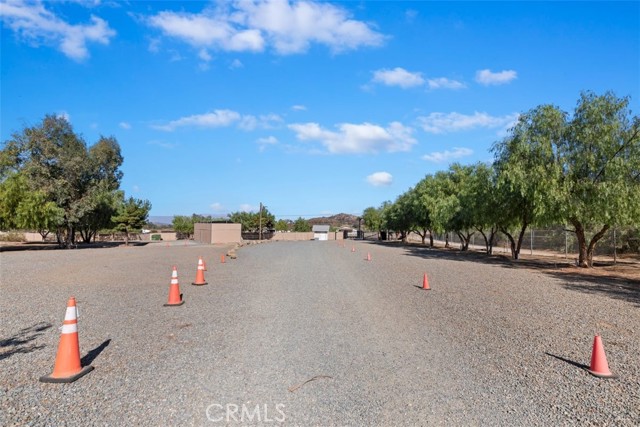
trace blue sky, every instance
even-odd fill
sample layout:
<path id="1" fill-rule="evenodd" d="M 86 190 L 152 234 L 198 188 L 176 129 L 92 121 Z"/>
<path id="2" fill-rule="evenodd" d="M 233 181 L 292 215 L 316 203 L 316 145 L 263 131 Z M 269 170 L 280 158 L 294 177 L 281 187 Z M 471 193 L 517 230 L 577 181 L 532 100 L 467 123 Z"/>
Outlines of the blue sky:
<path id="1" fill-rule="evenodd" d="M 277 218 L 307 217 L 342 213 L 359 214 L 366 208 L 395 198 L 428 174 L 447 168 L 452 161 L 466 164 L 491 160 L 490 147 L 502 138 L 519 113 L 549 102 L 571 113 L 582 90 L 613 91 L 619 96 L 630 96 L 633 113 L 638 115 L 640 95 L 640 2 L 289 2 L 285 0 L 208 2 L 23 1 L 1 0 L 1 141 L 28 125 L 35 125 L 47 114 L 65 115 L 90 146 L 102 135 L 117 138 L 124 156 L 122 188 L 128 196 L 151 200 L 153 216 L 199 213 L 220 216 L 239 210 L 256 210 L 262 201 Z"/>

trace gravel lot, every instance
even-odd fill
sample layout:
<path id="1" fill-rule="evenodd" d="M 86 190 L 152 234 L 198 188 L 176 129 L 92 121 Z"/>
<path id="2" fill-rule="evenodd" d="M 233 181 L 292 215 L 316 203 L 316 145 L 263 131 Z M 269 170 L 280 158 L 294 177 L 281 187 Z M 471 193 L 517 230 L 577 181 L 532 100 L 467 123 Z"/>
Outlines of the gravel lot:
<path id="1" fill-rule="evenodd" d="M 603 292 L 601 283 L 577 283 L 538 271 L 482 263 L 447 252 L 357 242 L 341 247 L 334 242 L 272 242 L 238 249 L 238 259 L 220 263 L 220 256 L 228 247 L 155 243 L 141 247 L 3 252 L 0 256 L 2 322 L 0 326 L 0 425 L 294 425 L 307 426 L 558 425 L 640 426 L 640 293 Z M 37 379 L 52 372 L 66 301 L 71 295 L 78 299 L 81 356 L 96 369 L 73 384 L 44 384 Z M 609 364 L 617 379 L 597 379 L 586 372 L 595 331 L 601 333 Z M 177 265 L 185 305 L 165 308 L 172 265 Z M 193 287 L 198 255 L 207 261 L 207 286 Z M 432 291 L 421 291 L 423 273 L 427 273 Z"/>

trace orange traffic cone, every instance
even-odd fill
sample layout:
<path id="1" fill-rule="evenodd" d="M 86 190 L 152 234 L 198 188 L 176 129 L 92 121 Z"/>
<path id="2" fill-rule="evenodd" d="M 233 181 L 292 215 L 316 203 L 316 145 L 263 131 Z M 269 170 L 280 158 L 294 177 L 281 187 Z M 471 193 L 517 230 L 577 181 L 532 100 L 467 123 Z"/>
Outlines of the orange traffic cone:
<path id="1" fill-rule="evenodd" d="M 220 259 L 221 263 L 225 263 L 226 262 L 225 259 L 225 255 L 223 254 L 221 254 Z"/>
<path id="2" fill-rule="evenodd" d="M 77 311 L 75 298 L 71 297 L 68 302 L 65 316 L 63 324 L 53 373 L 47 376 L 40 377 L 40 382 L 55 383 L 69 383 L 75 381 L 86 374 L 93 370 L 93 366 L 81 367 L 77 321 Z"/>
<path id="3" fill-rule="evenodd" d="M 172 276 L 171 278 L 169 294 L 168 301 L 164 306 L 178 306 L 184 304 L 185 301 L 182 299 L 182 295 L 180 291 L 178 280 L 177 270 L 176 266 L 173 266 Z"/>
<path id="4" fill-rule="evenodd" d="M 606 357 L 601 338 L 599 335 L 596 335 L 594 339 L 590 368 L 589 367 L 588 372 L 595 376 L 603 378 L 611 378 L 615 376 L 609 369 Z"/>
<path id="5" fill-rule="evenodd" d="M 429 282 L 428 281 L 427 275 L 425 272 L 423 280 L 423 285 L 422 289 L 425 290 L 430 290 Z"/>
<path id="6" fill-rule="evenodd" d="M 370 253 L 367 253 L 366 261 L 371 261 L 371 257 Z"/>
<path id="7" fill-rule="evenodd" d="M 204 264 L 201 256 L 199 258 L 197 270 L 195 282 L 192 283 L 192 285 L 196 285 L 200 286 L 203 285 L 207 285 L 207 282 L 205 281 L 204 274 Z"/>
<path id="8" fill-rule="evenodd" d="M 351 252 L 355 252 L 355 246 L 352 246 Z"/>

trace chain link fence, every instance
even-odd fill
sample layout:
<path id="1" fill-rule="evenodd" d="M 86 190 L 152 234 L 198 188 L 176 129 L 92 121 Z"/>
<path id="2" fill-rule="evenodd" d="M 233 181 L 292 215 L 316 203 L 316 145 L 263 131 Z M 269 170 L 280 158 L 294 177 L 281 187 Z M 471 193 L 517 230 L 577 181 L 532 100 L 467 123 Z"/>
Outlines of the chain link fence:
<path id="1" fill-rule="evenodd" d="M 564 256 L 569 259 L 578 257 L 578 243 L 574 232 L 568 231 L 562 226 L 555 226 L 546 228 L 528 228 L 525 232 L 522 243 L 521 254 L 543 254 Z M 594 252 L 594 256 L 614 258 L 630 255 L 635 256 L 640 255 L 640 228 L 621 228 L 617 227 L 609 229 L 597 243 Z M 493 253 L 510 253 L 509 239 L 502 233 L 497 233 Z M 485 250 L 485 244 L 482 235 L 478 231 L 471 237 L 470 249 L 479 250 Z M 454 247 L 460 245 L 460 240 L 457 234 L 449 232 L 448 237 L 449 244 Z M 444 233 L 435 233 L 434 240 L 443 245 L 447 240 Z M 413 242 L 421 242 L 421 237 L 413 232 L 408 239 Z M 594 233 L 586 235 L 588 242 Z M 427 235 L 426 244 L 429 240 Z"/>

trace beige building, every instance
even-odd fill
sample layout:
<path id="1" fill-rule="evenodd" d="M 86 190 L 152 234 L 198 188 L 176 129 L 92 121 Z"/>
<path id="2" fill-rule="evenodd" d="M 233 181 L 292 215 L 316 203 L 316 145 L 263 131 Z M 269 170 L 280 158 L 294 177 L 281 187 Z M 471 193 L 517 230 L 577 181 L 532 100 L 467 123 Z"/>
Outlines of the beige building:
<path id="1" fill-rule="evenodd" d="M 206 244 L 229 243 L 241 243 L 242 239 L 241 234 L 241 224 L 231 223 L 194 223 L 194 240 Z"/>

